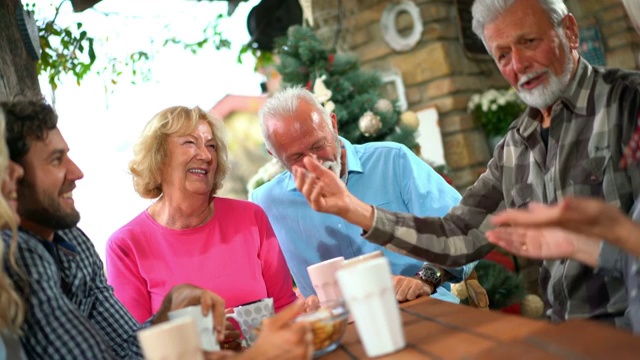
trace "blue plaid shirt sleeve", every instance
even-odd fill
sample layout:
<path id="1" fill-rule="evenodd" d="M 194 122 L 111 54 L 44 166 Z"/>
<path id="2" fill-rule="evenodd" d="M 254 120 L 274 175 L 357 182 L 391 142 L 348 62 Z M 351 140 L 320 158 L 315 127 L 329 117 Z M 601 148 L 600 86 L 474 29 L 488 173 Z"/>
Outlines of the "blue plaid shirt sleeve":
<path id="1" fill-rule="evenodd" d="M 16 273 L 9 266 L 5 266 L 17 289 L 26 301 L 27 311 L 21 340 L 27 356 L 32 359 L 143 359 L 135 334 L 140 326 L 114 296 L 112 290 L 107 284 L 103 272 L 102 264 L 91 242 L 78 228 L 56 233 L 57 239 L 62 241 L 47 244 L 32 234 L 20 231 L 16 258 L 23 274 Z M 2 240 L 8 242 L 6 231 Z"/>

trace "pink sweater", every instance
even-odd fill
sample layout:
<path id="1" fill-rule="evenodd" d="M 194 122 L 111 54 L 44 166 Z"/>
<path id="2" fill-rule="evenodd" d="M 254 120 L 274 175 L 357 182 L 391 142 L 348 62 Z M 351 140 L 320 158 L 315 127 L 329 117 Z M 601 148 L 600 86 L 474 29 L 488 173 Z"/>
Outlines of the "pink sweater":
<path id="1" fill-rule="evenodd" d="M 115 295 L 139 322 L 144 322 L 159 309 L 164 297 L 175 284 L 190 283 L 210 290 L 224 298 L 228 308 L 271 296 L 277 311 L 296 300 L 290 273 L 271 226 L 263 210 L 252 202 L 215 197 L 215 214 L 209 222 L 196 228 L 180 230 L 170 229 L 160 225 L 145 211 L 114 233 L 108 240 L 106 254 L 107 275 L 108 281 L 115 290 Z"/>

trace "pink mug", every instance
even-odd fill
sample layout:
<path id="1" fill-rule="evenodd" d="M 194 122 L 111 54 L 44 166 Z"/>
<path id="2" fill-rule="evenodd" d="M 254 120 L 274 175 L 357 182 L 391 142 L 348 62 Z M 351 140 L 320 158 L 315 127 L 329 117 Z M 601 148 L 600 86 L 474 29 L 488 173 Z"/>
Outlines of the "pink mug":
<path id="1" fill-rule="evenodd" d="M 335 273 L 342 268 L 342 264 L 344 261 L 344 257 L 339 257 L 330 259 L 307 267 L 308 273 L 317 295 L 320 303 L 323 303 L 331 300 L 342 299 L 342 295 L 336 278 Z"/>

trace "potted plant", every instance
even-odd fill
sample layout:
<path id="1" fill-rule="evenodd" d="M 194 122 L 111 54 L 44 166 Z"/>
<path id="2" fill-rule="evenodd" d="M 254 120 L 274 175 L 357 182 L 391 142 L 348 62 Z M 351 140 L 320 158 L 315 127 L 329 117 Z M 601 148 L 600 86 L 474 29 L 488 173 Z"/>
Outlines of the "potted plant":
<path id="1" fill-rule="evenodd" d="M 525 110 L 526 106 L 521 100 L 515 91 L 511 88 L 507 90 L 490 89 L 482 93 L 474 94 L 471 98 L 468 104 L 468 111 L 479 121 L 487 136 L 490 147 L 493 150 L 499 141 L 503 138 L 512 122 Z"/>

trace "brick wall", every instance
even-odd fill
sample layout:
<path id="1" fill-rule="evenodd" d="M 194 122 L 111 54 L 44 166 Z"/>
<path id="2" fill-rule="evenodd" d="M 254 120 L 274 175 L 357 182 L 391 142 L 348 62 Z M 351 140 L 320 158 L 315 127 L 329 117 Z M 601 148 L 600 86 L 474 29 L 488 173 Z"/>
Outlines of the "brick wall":
<path id="1" fill-rule="evenodd" d="M 640 35 L 636 32 L 627 15 L 624 6 L 620 0 L 567 0 L 567 5 L 576 18 L 579 26 L 585 26 L 594 24 L 598 25 L 604 41 L 605 54 L 607 66 L 631 69 L 640 69 L 640 60 L 638 56 L 640 53 Z"/>
<path id="2" fill-rule="evenodd" d="M 452 177 L 457 188 L 462 189 L 474 183 L 478 175 L 484 170 L 490 154 L 485 135 L 473 118 L 466 110 L 468 100 L 474 93 L 493 87 L 507 87 L 506 83 L 490 60 L 474 61 L 466 57 L 459 42 L 457 18 L 453 1 L 414 1 L 420 9 L 424 28 L 421 40 L 410 52 L 396 53 L 383 39 L 379 22 L 383 11 L 389 2 L 383 1 L 361 0 L 350 44 L 353 52 L 357 53 L 363 63 L 363 67 L 383 71 L 393 67 L 399 70 L 402 74 L 410 109 L 416 111 L 432 105 L 438 109 L 446 163 L 452 170 Z M 397 25 L 401 33 L 412 27 L 411 18 L 407 15 L 400 15 L 397 19 Z"/>
<path id="3" fill-rule="evenodd" d="M 458 23 L 453 0 L 414 0 L 415 4 L 420 8 L 424 29 L 421 40 L 410 52 L 397 53 L 383 40 L 380 24 L 381 14 L 390 1 L 372 0 L 358 0 L 357 11 L 350 10 L 354 17 L 348 19 L 348 50 L 357 54 L 365 68 L 385 71 L 392 67 L 397 68 L 402 74 L 410 109 L 416 111 L 432 105 L 437 107 L 440 117 L 440 123 L 446 162 L 453 172 L 454 185 L 461 190 L 472 184 L 483 171 L 491 156 L 485 136 L 472 117 L 466 111 L 467 102 L 472 94 L 494 87 L 508 87 L 492 60 L 470 60 L 464 53 L 458 37 Z M 638 68 L 638 47 L 640 40 L 630 23 L 620 0 L 568 0 L 567 4 L 578 20 L 578 25 L 598 23 L 605 41 L 606 61 L 609 66 L 628 68 Z M 396 19 L 400 32 L 412 28 L 411 18 L 407 15 L 401 15 Z M 338 3 L 334 0 L 323 0 L 323 11 Z"/>

